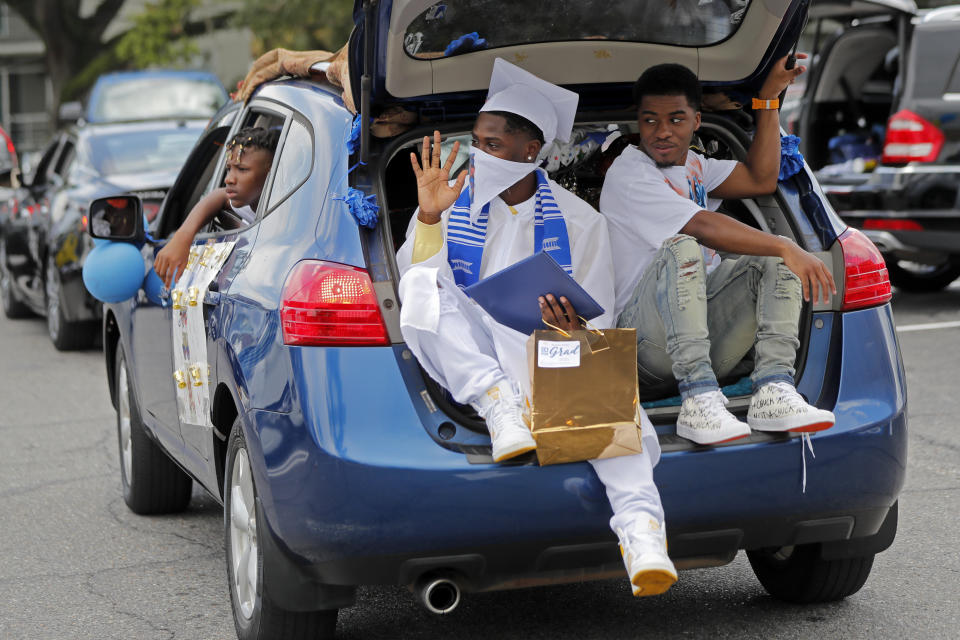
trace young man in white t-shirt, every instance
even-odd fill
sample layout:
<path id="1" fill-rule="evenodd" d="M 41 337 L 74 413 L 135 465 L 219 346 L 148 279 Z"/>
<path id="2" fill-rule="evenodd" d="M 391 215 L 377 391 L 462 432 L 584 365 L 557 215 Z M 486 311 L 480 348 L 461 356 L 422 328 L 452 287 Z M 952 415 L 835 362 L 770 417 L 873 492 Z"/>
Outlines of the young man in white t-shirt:
<path id="1" fill-rule="evenodd" d="M 639 145 L 627 147 L 608 170 L 599 204 L 608 221 L 614 255 L 617 325 L 637 327 L 640 387 L 663 388 L 677 382 L 682 398 L 676 433 L 700 444 L 714 444 L 745 437 L 753 430 L 808 432 L 829 428 L 834 422 L 833 413 L 810 406 L 793 388 L 801 298 L 827 301 L 837 288 L 824 263 L 787 238 L 760 231 L 714 211 L 723 199 L 752 197 L 775 192 L 780 166 L 780 140 L 777 97 L 806 67 L 787 69 L 785 57 L 774 66 L 753 103 L 756 127 L 754 139 L 744 162 L 710 159 L 688 149 L 700 124 L 701 87 L 694 73 L 680 64 L 655 65 L 640 76 L 633 90 L 638 107 Z M 716 379 L 730 375 L 752 348 L 755 352 L 752 398 L 745 425 L 729 412 Z M 742 255 L 738 259 L 721 260 L 716 250 Z"/>

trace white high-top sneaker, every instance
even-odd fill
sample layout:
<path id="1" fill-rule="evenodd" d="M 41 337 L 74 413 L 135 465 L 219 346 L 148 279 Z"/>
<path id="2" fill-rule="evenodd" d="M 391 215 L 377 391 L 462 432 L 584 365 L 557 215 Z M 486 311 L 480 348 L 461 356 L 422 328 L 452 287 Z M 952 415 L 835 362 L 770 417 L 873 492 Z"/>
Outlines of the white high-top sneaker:
<path id="1" fill-rule="evenodd" d="M 825 430 L 834 425 L 835 418 L 832 412 L 816 408 L 807 403 L 791 384 L 784 382 L 771 382 L 760 387 L 752 396 L 747 418 L 749 426 L 757 431 L 790 432 L 815 432 Z"/>
<path id="2" fill-rule="evenodd" d="M 683 400 L 677 422 L 676 433 L 680 436 L 702 445 L 716 444 L 745 437 L 750 434 L 750 427 L 739 420 L 726 409 L 727 399 L 719 389 L 688 397 Z"/>
<path id="3" fill-rule="evenodd" d="M 522 408 L 522 400 L 509 383 L 502 382 L 487 390 L 484 395 L 473 404 L 485 421 L 492 440 L 492 455 L 495 462 L 500 462 L 536 449 L 536 443 L 523 417 Z"/>
<path id="4" fill-rule="evenodd" d="M 643 515 L 629 528 L 616 530 L 620 541 L 620 549 L 631 584 L 633 595 L 639 597 L 658 595 L 668 590 L 677 580 L 676 570 L 667 553 L 665 527 L 653 516 Z"/>

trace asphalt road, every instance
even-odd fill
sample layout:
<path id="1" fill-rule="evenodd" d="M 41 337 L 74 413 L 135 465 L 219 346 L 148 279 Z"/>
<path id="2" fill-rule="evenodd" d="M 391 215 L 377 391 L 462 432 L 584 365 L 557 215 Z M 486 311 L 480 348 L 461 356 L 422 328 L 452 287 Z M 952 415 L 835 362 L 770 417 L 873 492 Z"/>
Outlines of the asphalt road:
<path id="1" fill-rule="evenodd" d="M 189 511 L 177 516 L 141 517 L 128 512 L 121 498 L 114 412 L 109 403 L 101 352 L 59 353 L 50 345 L 42 320 L 9 321 L 0 315 L 0 526 L 0 639 L 228 639 L 234 637 L 225 576 L 221 509 L 211 498 L 197 491 Z M 426 613 L 404 588 L 363 588 L 357 606 L 341 612 L 338 630 L 342 639 L 445 638 L 470 639 L 511 638 L 578 639 L 675 638 L 956 638 L 960 624 L 960 535 L 960 397 L 956 382 L 960 374 L 960 284 L 936 296 L 895 295 L 894 305 L 909 382 L 910 444 L 908 479 L 901 500 L 899 533 L 893 547 L 877 557 L 870 579 L 859 593 L 840 603 L 804 607 L 782 604 L 768 597 L 754 578 L 743 554 L 727 567 L 683 572 L 675 588 L 659 598 L 633 600 L 625 580 L 484 594 L 468 594 L 458 610 L 443 618 Z"/>

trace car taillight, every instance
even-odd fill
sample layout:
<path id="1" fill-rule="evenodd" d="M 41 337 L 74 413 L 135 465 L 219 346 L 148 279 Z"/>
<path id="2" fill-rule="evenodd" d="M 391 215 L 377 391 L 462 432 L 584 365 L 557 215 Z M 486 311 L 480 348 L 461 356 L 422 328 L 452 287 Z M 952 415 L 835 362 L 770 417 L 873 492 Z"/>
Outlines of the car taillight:
<path id="1" fill-rule="evenodd" d="M 923 227 L 916 221 L 907 219 L 876 219 L 873 218 L 864 220 L 863 230 L 879 230 L 902 231 L 922 231 Z"/>
<path id="2" fill-rule="evenodd" d="M 845 274 L 845 282 L 843 303 L 841 309 L 846 311 L 874 306 L 888 302 L 892 296 L 891 285 L 884 259 L 875 245 L 859 230 L 848 228 L 839 238 L 844 258 Z"/>
<path id="3" fill-rule="evenodd" d="M 882 156 L 882 163 L 887 164 L 901 164 L 914 161 L 919 162 L 930 162 L 936 160 L 944 144 L 944 134 L 934 125 L 920 116 L 908 110 L 900 110 L 891 116 L 888 121 Z"/>
<path id="4" fill-rule="evenodd" d="M 371 279 L 366 271 L 350 266 L 329 262 L 308 260 L 297 263 L 284 283 L 280 312 L 285 344 L 306 346 L 381 345 L 390 344 Z"/>

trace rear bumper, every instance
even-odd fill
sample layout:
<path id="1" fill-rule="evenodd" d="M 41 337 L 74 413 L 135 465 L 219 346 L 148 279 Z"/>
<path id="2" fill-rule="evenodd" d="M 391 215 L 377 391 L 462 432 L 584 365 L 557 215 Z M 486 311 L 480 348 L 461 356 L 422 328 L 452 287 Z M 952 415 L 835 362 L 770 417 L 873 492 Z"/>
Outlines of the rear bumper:
<path id="1" fill-rule="evenodd" d="M 464 454 L 440 447 L 426 431 L 415 406 L 420 397 L 403 392 L 402 346 L 396 349 L 313 350 L 294 357 L 300 379 L 317 381 L 300 399 L 304 415 L 254 411 L 245 416 L 245 428 L 252 430 L 251 455 L 267 527 L 265 544 L 278 551 L 264 578 L 292 606 L 345 606 L 354 585 L 374 583 L 408 584 L 423 572 L 445 567 L 463 575 L 468 588 L 481 589 L 622 574 L 622 566 L 608 522 L 611 513 L 601 484 L 587 463 L 551 466 L 471 464 Z M 807 456 L 807 491 L 801 492 L 801 440 L 787 437 L 756 444 L 666 452 L 655 471 L 666 513 L 671 555 L 683 566 L 726 563 L 737 550 L 821 542 L 834 542 L 833 553 L 840 554 L 878 534 L 903 485 L 906 465 L 906 389 L 889 305 L 879 308 L 832 316 L 840 326 L 810 340 L 812 357 L 821 354 L 837 376 L 809 363 L 799 388 L 836 412 L 837 426 L 813 437 L 816 459 Z"/>

